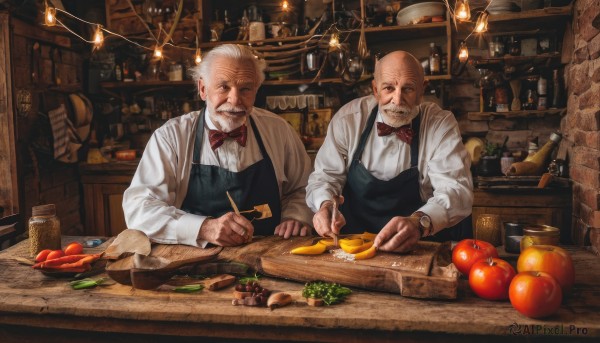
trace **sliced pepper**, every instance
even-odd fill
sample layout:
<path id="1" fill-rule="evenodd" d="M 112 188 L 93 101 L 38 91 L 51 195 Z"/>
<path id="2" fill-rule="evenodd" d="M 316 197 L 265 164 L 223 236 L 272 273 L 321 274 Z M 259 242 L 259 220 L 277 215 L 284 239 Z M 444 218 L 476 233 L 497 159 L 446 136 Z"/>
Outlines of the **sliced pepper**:
<path id="1" fill-rule="evenodd" d="M 346 238 L 344 238 L 339 240 L 340 245 L 345 244 L 343 245 L 350 246 L 359 246 L 363 244 L 364 242 L 362 238 L 356 238 L 352 239 Z"/>
<path id="2" fill-rule="evenodd" d="M 335 245 L 333 244 L 335 244 L 333 239 L 322 239 L 318 242 L 322 244 L 323 244 L 328 247 L 333 246 Z"/>
<path id="3" fill-rule="evenodd" d="M 375 256 L 376 254 L 377 248 L 374 246 L 372 246 L 366 250 L 361 252 L 354 255 L 354 259 L 357 260 L 362 260 L 371 258 Z"/>
<path id="4" fill-rule="evenodd" d="M 340 247 L 346 252 L 351 254 L 355 254 L 359 253 L 368 249 L 373 245 L 373 241 L 366 241 L 366 242 L 359 246 L 348 246 L 342 243 L 340 243 Z"/>
<path id="5" fill-rule="evenodd" d="M 291 254 L 306 255 L 316 255 L 321 254 L 325 252 L 327 247 L 326 245 L 319 242 L 315 244 L 310 246 L 302 246 L 294 249 L 290 251 Z"/>
<path id="6" fill-rule="evenodd" d="M 374 240 L 377 235 L 376 233 L 372 233 L 365 231 L 365 232 L 361 234 L 362 238 L 366 240 Z"/>

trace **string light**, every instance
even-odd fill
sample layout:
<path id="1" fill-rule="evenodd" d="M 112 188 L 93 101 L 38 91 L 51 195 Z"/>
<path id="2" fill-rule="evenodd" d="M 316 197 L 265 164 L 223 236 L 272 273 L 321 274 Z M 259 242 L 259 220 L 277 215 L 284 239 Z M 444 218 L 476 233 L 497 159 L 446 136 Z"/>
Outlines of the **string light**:
<path id="1" fill-rule="evenodd" d="M 333 48 L 340 48 L 339 36 L 337 32 L 333 32 L 335 33 L 331 33 L 330 41 L 329 42 L 329 46 Z"/>
<path id="2" fill-rule="evenodd" d="M 45 3 L 45 10 L 44 15 L 45 21 L 45 25 L 50 26 L 55 26 L 56 24 L 56 8 L 49 5 L 47 1 Z"/>
<path id="3" fill-rule="evenodd" d="M 288 11 L 289 7 L 289 5 L 288 1 L 284 0 L 282 3 L 282 7 L 283 11 Z"/>
<path id="4" fill-rule="evenodd" d="M 163 56 L 162 47 L 156 45 L 153 55 L 155 58 L 162 59 Z"/>
<path id="5" fill-rule="evenodd" d="M 467 61 L 469 57 L 469 54 L 467 46 L 465 41 L 462 41 L 459 49 L 458 58 L 461 63 L 463 63 Z"/>
<path id="6" fill-rule="evenodd" d="M 194 60 L 196 65 L 198 65 L 202 62 L 202 58 L 201 49 L 197 47 L 195 55 L 195 59 Z"/>
<path id="7" fill-rule="evenodd" d="M 488 29 L 488 14 L 485 10 L 484 12 L 482 12 L 477 21 L 474 31 L 477 33 L 482 33 L 487 31 Z"/>
<path id="8" fill-rule="evenodd" d="M 455 9 L 454 14 L 455 12 L 455 16 L 458 21 L 467 21 L 469 20 L 471 16 L 468 0 L 457 0 L 456 2 Z"/>
<path id="9" fill-rule="evenodd" d="M 104 40 L 104 36 L 103 34 L 101 25 L 97 25 L 93 38 L 94 46 L 95 49 L 100 49 L 103 44 Z"/>

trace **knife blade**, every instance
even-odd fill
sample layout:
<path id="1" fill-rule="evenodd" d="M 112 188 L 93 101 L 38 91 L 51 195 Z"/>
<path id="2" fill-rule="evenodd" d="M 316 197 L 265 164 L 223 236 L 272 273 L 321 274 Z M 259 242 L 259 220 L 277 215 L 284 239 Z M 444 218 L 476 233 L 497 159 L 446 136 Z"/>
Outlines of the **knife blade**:
<path id="1" fill-rule="evenodd" d="M 332 203 L 333 203 L 332 208 L 331 225 L 330 230 L 331 230 L 334 242 L 334 247 L 339 247 L 338 240 L 338 236 L 334 231 L 335 224 L 335 220 L 337 216 L 338 208 L 338 196 L 333 196 Z"/>

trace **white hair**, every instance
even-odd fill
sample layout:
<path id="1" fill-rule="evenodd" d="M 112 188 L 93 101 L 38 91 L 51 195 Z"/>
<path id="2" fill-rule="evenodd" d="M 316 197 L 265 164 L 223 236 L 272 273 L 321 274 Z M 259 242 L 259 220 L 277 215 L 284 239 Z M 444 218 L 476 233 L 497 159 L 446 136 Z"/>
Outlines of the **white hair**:
<path id="1" fill-rule="evenodd" d="M 251 61 L 255 68 L 256 74 L 258 78 L 258 86 L 261 85 L 265 78 L 264 71 L 266 67 L 266 62 L 254 55 L 252 50 L 242 45 L 228 44 L 224 44 L 210 50 L 202 59 L 202 62 L 197 66 L 190 69 L 190 73 L 197 85 L 200 78 L 206 82 L 209 82 L 209 77 L 214 61 L 219 58 L 230 58 L 239 61 Z"/>

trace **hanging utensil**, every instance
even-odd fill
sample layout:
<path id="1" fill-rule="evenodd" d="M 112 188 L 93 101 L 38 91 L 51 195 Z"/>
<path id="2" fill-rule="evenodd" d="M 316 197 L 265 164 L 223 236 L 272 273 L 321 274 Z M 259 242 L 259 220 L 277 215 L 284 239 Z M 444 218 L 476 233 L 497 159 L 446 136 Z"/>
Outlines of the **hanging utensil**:
<path id="1" fill-rule="evenodd" d="M 360 57 L 364 60 L 368 59 L 370 57 L 370 53 L 367 47 L 365 32 L 365 15 L 364 0 L 361 0 L 361 28 L 359 40 L 357 48 L 358 53 Z"/>

